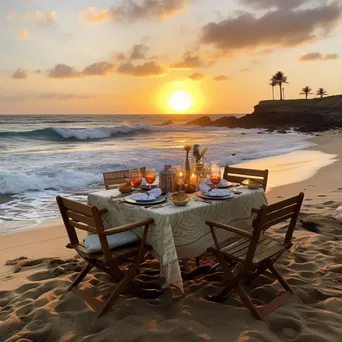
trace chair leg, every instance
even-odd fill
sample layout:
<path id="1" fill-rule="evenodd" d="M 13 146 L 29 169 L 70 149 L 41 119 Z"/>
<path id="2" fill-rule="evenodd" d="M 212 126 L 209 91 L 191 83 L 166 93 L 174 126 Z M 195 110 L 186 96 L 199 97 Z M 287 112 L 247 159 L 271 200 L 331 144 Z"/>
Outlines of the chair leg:
<path id="1" fill-rule="evenodd" d="M 88 263 L 79 274 L 67 289 L 63 295 L 62 294 L 61 299 L 65 296 L 67 292 L 68 292 L 74 287 L 78 285 L 85 277 L 94 266 L 92 264 Z"/>
<path id="2" fill-rule="evenodd" d="M 287 292 L 291 292 L 289 293 L 294 294 L 294 292 L 290 286 L 285 279 L 281 276 L 277 270 L 273 265 L 274 264 L 269 264 L 268 268 Z"/>
<path id="3" fill-rule="evenodd" d="M 262 315 L 253 303 L 243 288 L 241 284 L 239 284 L 238 286 L 237 284 L 236 290 L 241 299 L 244 304 L 249 310 L 253 316 L 255 318 L 259 320 L 264 320 L 264 318 Z"/>
<path id="4" fill-rule="evenodd" d="M 196 257 L 196 266 L 199 267 L 200 267 L 200 257 Z"/>
<path id="5" fill-rule="evenodd" d="M 103 314 L 108 311 L 114 302 L 119 296 L 126 288 L 136 275 L 137 266 L 132 266 L 121 281 L 107 300 L 100 311 L 97 316 L 97 318 L 99 317 Z"/>

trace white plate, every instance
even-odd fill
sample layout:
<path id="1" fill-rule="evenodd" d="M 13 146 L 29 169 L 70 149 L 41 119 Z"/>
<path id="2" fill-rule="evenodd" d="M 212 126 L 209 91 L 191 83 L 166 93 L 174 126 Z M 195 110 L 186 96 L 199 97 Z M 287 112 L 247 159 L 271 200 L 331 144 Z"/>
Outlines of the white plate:
<path id="1" fill-rule="evenodd" d="M 223 200 L 228 199 L 232 197 L 233 197 L 233 193 L 230 191 L 225 191 L 226 193 L 226 195 L 222 196 L 211 196 L 210 193 L 204 193 L 199 191 L 199 192 L 196 193 L 198 197 L 205 198 L 203 199 L 218 200 Z"/>
<path id="2" fill-rule="evenodd" d="M 218 187 L 216 188 L 223 189 L 235 186 L 236 184 L 225 180 L 221 180 L 221 182 L 216 186 Z M 207 183 L 209 186 L 214 187 L 214 186 L 210 181 L 210 179 Z"/>
<path id="3" fill-rule="evenodd" d="M 126 197 L 125 196 L 125 201 L 132 204 L 142 205 L 146 205 L 146 204 L 150 205 L 159 204 L 165 202 L 166 198 L 166 197 L 162 195 L 157 198 L 154 200 L 142 201 L 136 200 L 132 198 L 130 198 L 134 195 Z"/>
<path id="4" fill-rule="evenodd" d="M 150 198 L 142 199 L 140 197 L 145 194 L 141 193 L 136 193 L 138 194 L 133 194 L 127 197 L 129 198 L 129 199 L 140 202 L 151 202 L 155 200 L 156 199 L 148 199 Z"/>

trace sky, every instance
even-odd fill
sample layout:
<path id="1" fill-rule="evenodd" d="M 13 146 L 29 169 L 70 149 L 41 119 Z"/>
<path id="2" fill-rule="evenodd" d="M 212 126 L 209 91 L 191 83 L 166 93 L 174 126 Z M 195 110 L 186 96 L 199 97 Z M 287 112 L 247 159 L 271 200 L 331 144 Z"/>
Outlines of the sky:
<path id="1" fill-rule="evenodd" d="M 342 1 L 316 0 L 96 0 L 2 0 L 0 6 L 0 114 L 112 114 L 177 113 L 169 104 L 170 97 L 177 92 L 185 92 L 192 100 L 192 106 L 184 113 L 207 114 L 251 113 L 258 101 L 272 99 L 272 89 L 269 84 L 271 76 L 281 69 L 289 79 L 285 87 L 285 98 L 298 98 L 302 88 L 308 85 L 315 91 L 322 86 L 330 96 L 342 93 L 340 77 L 342 70 Z M 275 94 L 279 98 L 279 90 L 275 88 Z"/>

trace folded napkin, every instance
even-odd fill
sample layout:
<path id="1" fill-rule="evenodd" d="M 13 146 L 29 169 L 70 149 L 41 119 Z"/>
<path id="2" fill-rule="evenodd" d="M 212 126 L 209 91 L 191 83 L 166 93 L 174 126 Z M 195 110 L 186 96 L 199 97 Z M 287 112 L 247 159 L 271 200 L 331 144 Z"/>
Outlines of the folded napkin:
<path id="1" fill-rule="evenodd" d="M 156 188 L 144 193 L 142 193 L 131 195 L 130 198 L 135 200 L 144 201 L 150 201 L 154 200 L 159 197 L 162 193 L 162 191 L 160 188 Z"/>
<path id="2" fill-rule="evenodd" d="M 228 192 L 223 190 L 216 189 L 212 189 L 208 184 L 201 183 L 199 186 L 200 191 L 210 196 L 214 196 L 221 197 L 228 195 Z"/>

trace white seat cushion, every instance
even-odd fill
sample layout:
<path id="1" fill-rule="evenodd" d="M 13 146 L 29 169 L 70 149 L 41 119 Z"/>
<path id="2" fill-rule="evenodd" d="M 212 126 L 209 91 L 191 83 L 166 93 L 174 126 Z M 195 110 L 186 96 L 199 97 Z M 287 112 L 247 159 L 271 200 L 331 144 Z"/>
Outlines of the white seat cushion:
<path id="1" fill-rule="evenodd" d="M 137 236 L 131 231 L 127 231 L 107 236 L 107 240 L 109 245 L 109 248 L 112 249 L 133 243 L 139 240 Z M 100 252 L 102 252 L 102 247 L 101 245 L 97 234 L 93 234 L 95 235 L 90 235 L 85 238 L 84 239 L 84 245 L 87 250 L 89 254 Z"/>

